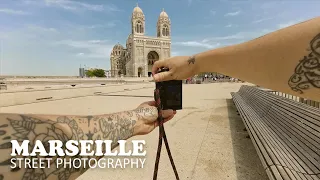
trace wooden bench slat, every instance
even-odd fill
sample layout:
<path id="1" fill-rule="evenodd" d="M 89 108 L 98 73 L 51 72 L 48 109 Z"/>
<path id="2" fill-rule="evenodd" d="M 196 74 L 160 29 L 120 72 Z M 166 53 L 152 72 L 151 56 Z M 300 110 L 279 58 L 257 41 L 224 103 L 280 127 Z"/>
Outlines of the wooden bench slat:
<path id="1" fill-rule="evenodd" d="M 242 112 L 243 110 L 239 108 L 239 105 L 238 100 L 240 100 L 236 98 L 236 94 L 232 94 L 235 104 L 239 109 L 239 113 L 242 118 L 243 122 L 244 120 L 244 125 L 246 126 L 246 130 L 247 129 L 252 141 L 254 141 L 254 143 L 253 143 L 257 151 L 259 157 L 262 162 L 264 168 L 268 168 L 269 165 L 272 165 L 272 161 L 263 147 L 260 141 L 255 132 L 247 121 L 245 114 L 245 113 Z"/>
<path id="2" fill-rule="evenodd" d="M 289 99 L 285 99 L 281 97 L 274 97 L 274 95 L 266 92 L 258 91 L 255 93 L 258 95 L 264 96 L 269 99 L 273 101 L 276 101 L 277 104 L 281 104 L 288 108 L 286 108 L 286 109 L 292 112 L 294 112 L 293 109 L 296 111 L 305 115 L 306 115 L 308 119 L 310 116 L 316 125 L 320 126 L 320 109 L 306 105 L 302 103 L 297 102 Z"/>
<path id="3" fill-rule="evenodd" d="M 288 111 L 295 114 L 303 115 L 304 120 L 307 120 L 316 125 L 320 127 L 320 109 L 314 108 L 311 107 L 313 111 L 305 111 L 306 105 L 304 107 L 300 106 L 305 104 L 299 103 L 301 104 L 299 107 L 298 103 L 290 100 L 284 101 L 283 100 L 278 98 L 277 102 L 276 100 L 277 105 L 281 106 L 281 108 L 285 108 Z M 266 96 L 266 98 L 275 100 L 274 99 L 274 97 Z M 256 94 L 263 95 L 267 95 L 265 94 L 261 94 L 263 93 L 259 92 Z M 309 106 L 308 108 L 310 108 Z"/>
<path id="4" fill-rule="evenodd" d="M 269 167 L 266 169 L 266 173 L 269 179 L 272 180 L 276 180 L 274 175 L 271 171 Z"/>
<path id="5" fill-rule="evenodd" d="M 299 102 L 264 91 L 254 87 L 242 86 L 237 93 L 231 93 L 233 100 L 253 142 L 255 148 L 270 180 L 271 179 L 290 179 L 313 180 L 320 180 L 320 109 L 314 108 Z"/>
<path id="6" fill-rule="evenodd" d="M 268 154 L 271 158 L 273 162 L 273 166 L 275 164 L 282 164 L 278 161 L 281 161 L 283 165 L 283 162 L 280 156 L 279 157 L 275 150 L 274 146 L 270 145 L 270 142 L 264 140 L 263 143 L 264 141 L 264 146 L 268 153 Z M 280 174 L 283 179 L 288 179 L 289 177 L 287 173 L 282 169 L 284 168 L 279 167 L 275 168 L 278 169 L 278 170 Z M 258 119 L 258 116 L 253 113 L 252 113 L 250 118 L 253 118 L 251 117 L 256 116 Z M 254 126 L 256 126 L 256 124 L 251 121 L 250 123 Z M 244 109 L 251 108 L 247 106 L 247 107 L 242 108 Z M 279 179 L 279 173 L 277 176 L 277 179 Z M 261 136 L 260 136 L 260 138 L 266 138 Z M 256 129 L 258 128 L 256 127 L 255 127 Z"/>
<path id="7" fill-rule="evenodd" d="M 306 132 L 306 134 L 310 136 L 310 135 L 313 136 L 313 137 L 317 143 L 318 142 L 320 142 L 320 133 L 314 129 L 310 128 L 312 127 L 309 127 L 313 125 L 308 124 L 308 126 L 305 126 L 303 125 L 308 123 L 298 123 L 300 124 L 295 124 L 297 128 L 298 125 L 304 127 L 302 128 L 306 128 L 308 131 L 312 132 L 311 134 Z M 296 119 L 299 118 L 299 117 L 293 114 L 290 115 L 296 117 Z M 318 144 L 316 143 L 317 145 L 318 148 Z M 320 127 L 318 128 L 319 130 L 320 128 Z M 285 111 L 284 112 L 285 114 Z"/>
<path id="8" fill-rule="evenodd" d="M 285 117 L 285 116 L 278 115 L 282 113 L 282 112 L 277 113 L 278 110 L 274 109 L 270 112 L 269 117 L 279 120 L 278 124 L 283 127 L 285 134 L 290 135 L 290 139 L 291 138 L 298 144 L 306 150 L 308 150 L 309 149 L 313 151 L 309 153 L 311 153 L 312 157 L 319 161 L 320 160 L 320 156 L 318 151 L 320 146 L 320 138 L 313 135 L 313 134 L 307 132 L 303 132 L 306 130 L 300 126 L 289 121 L 292 119 L 290 119 Z M 301 134 L 297 135 L 297 132 L 298 134 L 300 130 Z M 282 118 L 282 123 L 279 119 Z"/>
<path id="9" fill-rule="evenodd" d="M 289 154 L 288 149 L 285 148 L 281 142 L 281 140 L 275 133 L 270 130 L 272 129 L 267 127 L 269 126 L 262 121 L 260 120 L 255 120 L 256 126 L 257 130 L 258 129 L 265 139 L 265 143 L 269 145 L 270 149 L 270 152 L 274 154 L 274 156 L 277 158 L 278 164 L 275 160 L 275 164 L 278 165 L 289 167 L 292 169 L 296 169 L 297 171 L 306 172 L 299 164 L 297 165 L 293 160 L 292 162 L 292 157 L 290 157 L 290 152 Z"/>
<path id="10" fill-rule="evenodd" d="M 303 166 L 307 167 L 309 167 L 304 169 L 309 173 L 317 172 L 319 171 L 312 162 L 314 163 L 318 163 L 307 153 L 303 153 L 303 152 L 307 152 L 300 147 L 289 137 L 284 133 L 280 133 L 286 130 L 282 127 L 282 129 L 278 126 L 276 126 L 270 122 L 270 120 L 265 119 L 265 122 L 267 122 L 273 130 L 275 134 L 278 134 L 278 137 L 282 140 L 280 140 L 282 144 L 280 145 L 283 149 L 284 147 L 288 153 L 286 156 L 291 156 L 291 162 L 296 164 L 303 163 L 300 161 L 304 161 Z"/>
<path id="11" fill-rule="evenodd" d="M 283 124 L 282 120 L 283 121 L 286 121 L 286 124 L 288 127 L 289 128 L 297 133 L 300 131 L 301 132 L 303 132 L 306 134 L 298 134 L 301 136 L 295 136 L 295 134 L 290 131 L 287 131 L 285 132 L 290 134 L 290 135 L 295 137 L 301 141 L 297 141 L 297 143 L 302 142 L 304 142 L 299 144 L 301 145 L 308 145 L 308 147 L 312 149 L 315 152 L 310 152 L 314 155 L 312 156 L 318 160 L 320 158 L 319 154 L 316 154 L 316 150 L 318 150 L 320 146 L 320 137 L 314 135 L 306 131 L 304 132 L 304 129 L 301 129 L 301 125 L 295 124 L 292 122 L 290 121 L 293 119 L 288 119 L 293 117 L 283 117 L 282 119 L 276 118 L 278 119 L 275 123 Z M 279 109 L 273 108 L 272 109 L 269 114 L 273 119 L 277 117 L 275 117 L 275 114 L 277 114 L 276 116 L 279 116 L 279 113 L 282 113 L 282 116 L 284 112 L 279 112 L 281 111 Z M 312 144 L 308 143 L 309 140 L 314 140 L 310 143 Z M 296 128 L 292 128 L 293 125 Z M 315 140 L 311 139 L 314 138 Z M 304 138 L 301 137 L 303 136 Z"/>
<path id="12" fill-rule="evenodd" d="M 245 88 L 246 90 L 244 91 L 249 92 L 246 94 L 253 93 L 257 94 L 260 93 L 260 94 L 262 93 L 266 96 L 267 96 L 273 99 L 274 100 L 282 100 L 280 101 L 287 103 L 285 104 L 290 104 L 291 106 L 295 106 L 300 107 L 304 110 L 302 111 L 312 114 L 319 114 L 320 110 L 320 109 L 311 106 L 305 105 L 307 104 L 302 103 L 289 99 L 287 99 L 283 97 L 275 95 L 271 93 L 260 90 L 255 88 L 256 89 L 252 91 L 253 88 L 251 87 L 247 87 Z M 240 89 L 239 93 L 241 91 Z M 244 89 L 243 87 L 242 89 Z M 249 89 L 251 90 L 248 90 Z"/>
<path id="13" fill-rule="evenodd" d="M 272 148 L 269 150 L 269 153 L 273 153 L 274 154 L 269 154 L 273 157 L 272 159 L 274 160 L 275 164 L 281 164 L 283 165 L 284 164 L 283 161 L 282 157 L 286 154 L 281 154 L 281 156 L 278 155 L 280 154 L 277 154 L 274 147 L 275 147 L 274 144 L 271 144 L 271 146 L 269 141 L 267 144 L 270 145 L 268 146 Z M 284 173 L 282 170 L 281 175 L 287 177 L 284 179 L 287 179 L 288 176 L 286 174 L 282 174 Z M 279 163 L 280 160 L 282 163 Z M 286 165 L 288 165 L 287 163 Z"/>

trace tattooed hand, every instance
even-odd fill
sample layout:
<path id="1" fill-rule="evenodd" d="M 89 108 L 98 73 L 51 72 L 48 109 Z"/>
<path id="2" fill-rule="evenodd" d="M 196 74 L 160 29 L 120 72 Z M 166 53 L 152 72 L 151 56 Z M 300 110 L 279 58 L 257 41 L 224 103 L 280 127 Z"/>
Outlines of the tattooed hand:
<path id="1" fill-rule="evenodd" d="M 156 61 L 152 69 L 153 76 L 155 81 L 160 82 L 158 81 L 178 80 L 182 80 L 190 77 L 196 74 L 198 70 L 197 69 L 196 57 L 194 56 L 176 56 L 178 57 L 173 57 L 168 59 Z M 162 67 L 166 67 L 169 68 L 169 71 L 156 74 L 158 69 Z"/>
<path id="2" fill-rule="evenodd" d="M 75 179 L 88 169 L 83 166 L 78 168 L 59 166 L 60 167 L 53 166 L 58 156 L 52 158 L 51 167 L 42 169 L 30 167 L 17 168 L 9 169 L 10 163 L 11 140 L 16 140 L 20 142 L 28 139 L 30 147 L 34 147 L 36 140 L 41 140 L 47 149 L 49 140 L 61 140 L 64 144 L 69 140 L 112 140 L 112 149 L 118 146 L 118 140 L 125 140 L 133 136 L 138 135 L 148 134 L 158 126 L 157 120 L 158 116 L 157 108 L 155 106 L 155 101 L 149 101 L 141 104 L 134 110 L 110 114 L 90 116 L 53 115 L 19 114 L 6 114 L 0 113 L 0 180 L 5 179 L 22 179 L 26 180 L 37 179 L 41 180 L 48 179 L 53 179 L 66 180 Z M 172 119 L 175 113 L 173 110 L 167 110 L 162 112 L 165 121 Z M 82 158 L 82 156 L 78 155 L 67 158 Z M 93 157 L 98 159 L 101 157 Z"/>
<path id="3" fill-rule="evenodd" d="M 143 103 L 137 107 L 134 111 L 137 116 L 137 121 L 134 127 L 134 131 L 133 135 L 142 135 L 150 133 L 153 130 L 158 126 L 158 122 L 157 120 L 158 116 L 158 112 L 156 106 L 155 108 L 156 102 L 154 101 L 149 101 L 151 102 L 147 102 Z M 166 122 L 173 118 L 176 113 L 176 111 L 170 110 L 164 110 L 162 115 L 164 119 L 164 122 Z"/>

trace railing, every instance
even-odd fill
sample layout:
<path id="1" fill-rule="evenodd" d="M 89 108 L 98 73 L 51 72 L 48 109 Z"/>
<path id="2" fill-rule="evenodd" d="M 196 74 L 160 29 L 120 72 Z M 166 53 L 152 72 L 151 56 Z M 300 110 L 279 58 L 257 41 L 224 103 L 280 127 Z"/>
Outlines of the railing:
<path id="1" fill-rule="evenodd" d="M 266 91 L 276 95 L 281 96 L 286 98 L 291 99 L 298 102 L 306 104 L 313 107 L 320 108 L 320 102 L 319 102 L 312 100 L 305 99 L 300 97 L 284 93 L 276 91 L 270 90 L 266 90 Z"/>

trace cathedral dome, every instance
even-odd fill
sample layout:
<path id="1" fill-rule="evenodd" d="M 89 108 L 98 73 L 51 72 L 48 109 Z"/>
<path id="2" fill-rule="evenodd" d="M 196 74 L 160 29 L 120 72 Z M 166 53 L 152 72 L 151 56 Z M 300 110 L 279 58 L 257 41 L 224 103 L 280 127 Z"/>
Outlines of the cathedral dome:
<path id="1" fill-rule="evenodd" d="M 116 50 L 123 49 L 123 46 L 122 45 L 118 43 L 119 44 L 116 44 L 113 48 L 113 50 Z"/>
<path id="2" fill-rule="evenodd" d="M 163 10 L 160 14 L 159 18 L 164 18 L 164 17 L 168 18 L 168 14 L 164 11 L 164 8 Z"/>
<path id="3" fill-rule="evenodd" d="M 133 13 L 143 13 L 142 9 L 138 6 L 138 3 L 137 6 L 134 8 Z"/>

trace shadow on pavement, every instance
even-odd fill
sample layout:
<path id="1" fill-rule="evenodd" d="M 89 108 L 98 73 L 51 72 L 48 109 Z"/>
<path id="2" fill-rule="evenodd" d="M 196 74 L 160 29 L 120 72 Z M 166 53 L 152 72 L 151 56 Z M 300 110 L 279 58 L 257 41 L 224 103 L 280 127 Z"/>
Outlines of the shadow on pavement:
<path id="1" fill-rule="evenodd" d="M 265 171 L 262 166 L 261 162 L 251 141 L 240 116 L 237 112 L 237 109 L 234 104 L 232 99 L 226 99 L 227 106 L 228 110 L 228 117 L 230 126 L 230 130 L 232 139 L 233 150 L 237 175 L 237 180 L 267 180 L 268 178 Z"/>

